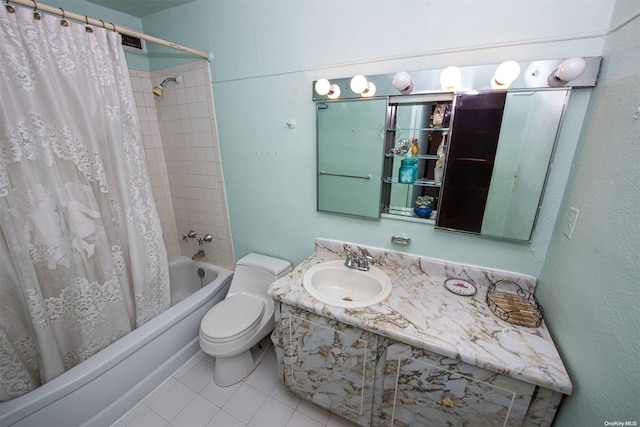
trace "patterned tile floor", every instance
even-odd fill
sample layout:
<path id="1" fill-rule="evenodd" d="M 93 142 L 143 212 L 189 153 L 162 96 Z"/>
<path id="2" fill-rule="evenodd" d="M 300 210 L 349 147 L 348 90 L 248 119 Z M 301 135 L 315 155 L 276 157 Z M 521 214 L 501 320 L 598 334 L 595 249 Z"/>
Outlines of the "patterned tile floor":
<path id="1" fill-rule="evenodd" d="M 213 381 L 213 369 L 214 359 L 200 351 L 127 413 L 112 425 L 112 427 L 264 427 L 357 427 L 353 423 L 330 413 L 306 401 L 300 399 L 286 389 L 277 379 L 276 356 L 271 347 L 263 360 L 253 373 L 240 383 L 229 387 L 219 387 Z"/>

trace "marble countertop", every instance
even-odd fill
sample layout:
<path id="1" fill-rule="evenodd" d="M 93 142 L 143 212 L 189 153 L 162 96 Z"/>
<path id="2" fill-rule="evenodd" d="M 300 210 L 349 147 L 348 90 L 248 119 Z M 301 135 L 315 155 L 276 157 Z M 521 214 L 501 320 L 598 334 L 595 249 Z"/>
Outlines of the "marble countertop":
<path id="1" fill-rule="evenodd" d="M 531 291 L 535 289 L 536 277 L 511 272 L 455 263 L 361 245 L 377 260 L 375 266 L 381 269 L 391 278 L 393 289 L 390 295 L 380 303 L 364 308 L 342 308 L 326 305 L 315 299 L 303 288 L 303 275 L 311 266 L 326 261 L 345 258 L 341 253 L 343 242 L 325 239 L 316 239 L 316 252 L 301 263 L 290 273 L 270 286 L 269 293 L 274 300 L 304 309 L 395 340 L 564 394 L 571 394 L 573 386 L 545 323 L 536 328 L 523 327 L 501 320 L 490 310 L 485 301 L 487 288 L 498 280 L 512 280 Z M 474 296 L 460 296 L 448 291 L 443 285 L 446 278 L 463 278 L 475 284 L 478 290 Z M 355 250 L 357 244 L 348 244 Z"/>

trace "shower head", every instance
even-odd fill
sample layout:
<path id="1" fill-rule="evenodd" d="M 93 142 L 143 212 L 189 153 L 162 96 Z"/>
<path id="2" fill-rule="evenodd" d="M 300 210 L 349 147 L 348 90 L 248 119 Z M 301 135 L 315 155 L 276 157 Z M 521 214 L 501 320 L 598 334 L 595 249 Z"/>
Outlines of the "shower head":
<path id="1" fill-rule="evenodd" d="M 165 87 L 168 82 L 174 82 L 178 85 L 181 81 L 180 75 L 176 75 L 176 77 L 168 77 L 163 80 L 160 84 L 154 87 L 152 91 L 155 96 L 160 97 L 162 96 Z"/>

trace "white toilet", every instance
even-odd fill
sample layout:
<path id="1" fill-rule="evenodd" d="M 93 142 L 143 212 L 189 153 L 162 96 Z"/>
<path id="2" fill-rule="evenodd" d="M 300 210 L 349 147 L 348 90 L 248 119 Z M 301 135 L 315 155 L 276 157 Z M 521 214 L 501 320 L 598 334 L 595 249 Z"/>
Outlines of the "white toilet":
<path id="1" fill-rule="evenodd" d="M 214 382 L 220 386 L 230 386 L 242 380 L 252 372 L 259 360 L 254 360 L 251 349 L 270 333 L 275 328 L 274 311 L 274 302 L 267 294 L 268 286 L 291 271 L 291 264 L 287 261 L 259 254 L 250 253 L 237 262 L 233 278 L 226 298 L 208 311 L 201 322 L 199 337 L 200 347 L 205 353 L 215 357 Z"/>

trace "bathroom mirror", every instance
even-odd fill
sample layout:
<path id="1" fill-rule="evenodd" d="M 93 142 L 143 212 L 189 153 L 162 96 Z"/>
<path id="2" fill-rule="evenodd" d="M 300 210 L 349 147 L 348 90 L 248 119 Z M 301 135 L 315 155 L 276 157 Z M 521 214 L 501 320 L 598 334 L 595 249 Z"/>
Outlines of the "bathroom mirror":
<path id="1" fill-rule="evenodd" d="M 570 88 L 543 90 L 483 91 L 456 94 L 454 101 L 452 94 L 437 94 L 357 100 L 318 102 L 318 181 L 318 210 L 377 219 L 381 212 L 402 217 L 416 217 L 413 210 L 417 196 L 432 195 L 437 214 L 435 228 L 518 241 L 529 241 L 534 228 L 558 131 L 570 90 Z M 419 140 L 420 150 L 417 155 L 420 178 L 415 183 L 398 185 L 397 175 L 404 153 L 394 154 L 390 152 L 402 139 Z M 437 147 L 445 144 L 446 152 L 443 183 L 435 181 L 433 167 L 438 158 Z M 434 112 L 439 105 L 449 109 L 446 122 L 433 123 Z"/>
<path id="2" fill-rule="evenodd" d="M 387 100 L 380 99 L 322 102 L 317 103 L 317 210 L 369 218 L 379 218 L 382 181 L 383 147 Z"/>
<path id="3" fill-rule="evenodd" d="M 538 91 L 483 92 L 456 95 L 455 104 L 455 117 L 452 125 L 444 178 L 436 223 L 436 228 L 467 232 L 497 238 L 524 241 L 529 241 L 535 224 L 559 127 L 569 93 L 568 89 Z"/>
<path id="4" fill-rule="evenodd" d="M 518 240 L 530 240 L 538 213 L 560 125 L 569 96 L 569 89 L 564 90 L 534 91 L 514 91 L 507 94 L 493 170 L 480 234 L 488 236 L 508 238 Z"/>

